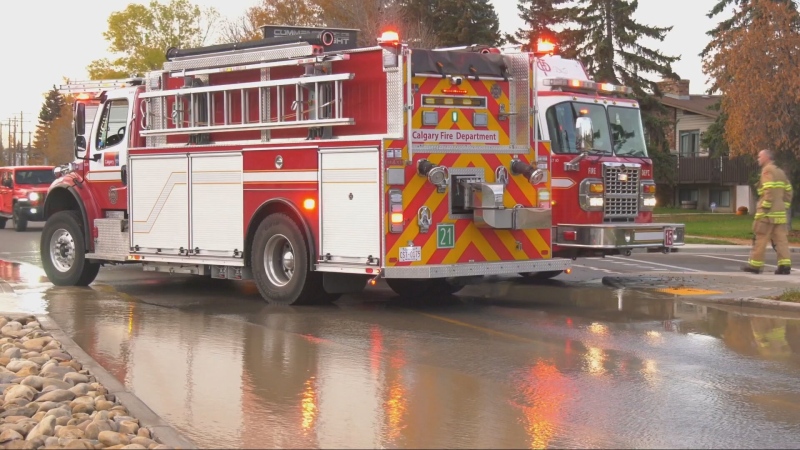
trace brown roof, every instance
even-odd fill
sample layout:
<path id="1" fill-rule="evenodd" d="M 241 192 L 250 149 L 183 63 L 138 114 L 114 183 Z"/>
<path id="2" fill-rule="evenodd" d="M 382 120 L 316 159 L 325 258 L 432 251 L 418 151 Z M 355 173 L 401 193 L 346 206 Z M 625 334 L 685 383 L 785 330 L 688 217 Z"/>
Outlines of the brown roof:
<path id="1" fill-rule="evenodd" d="M 672 107 L 692 112 L 716 119 L 720 113 L 718 111 L 708 108 L 714 105 L 720 100 L 721 96 L 715 95 L 691 95 L 686 98 L 677 98 L 664 95 L 660 101 L 666 106 Z"/>

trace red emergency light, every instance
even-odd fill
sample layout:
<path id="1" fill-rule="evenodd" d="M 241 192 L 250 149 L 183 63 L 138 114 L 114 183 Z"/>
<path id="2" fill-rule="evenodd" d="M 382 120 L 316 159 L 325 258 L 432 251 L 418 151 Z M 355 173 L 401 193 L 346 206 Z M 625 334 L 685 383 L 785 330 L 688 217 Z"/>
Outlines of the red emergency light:
<path id="1" fill-rule="evenodd" d="M 535 47 L 535 51 L 534 53 L 538 56 L 542 56 L 548 54 L 554 54 L 556 46 L 554 42 L 553 42 L 548 39 L 544 39 L 540 38 L 537 42 Z"/>
<path id="2" fill-rule="evenodd" d="M 384 31 L 378 39 L 378 44 L 381 46 L 395 47 L 399 45 L 400 40 L 399 39 L 399 34 L 395 31 Z"/>

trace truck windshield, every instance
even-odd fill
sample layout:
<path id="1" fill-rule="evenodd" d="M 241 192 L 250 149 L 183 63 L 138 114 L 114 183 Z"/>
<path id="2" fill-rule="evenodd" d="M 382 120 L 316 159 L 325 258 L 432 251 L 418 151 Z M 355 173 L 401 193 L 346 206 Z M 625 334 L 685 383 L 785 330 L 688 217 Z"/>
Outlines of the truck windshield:
<path id="1" fill-rule="evenodd" d="M 641 118 L 639 109 L 614 106 L 608 106 L 608 113 L 614 146 L 614 151 L 617 156 L 648 157 Z"/>
<path id="2" fill-rule="evenodd" d="M 610 106 L 607 111 L 603 105 L 577 102 L 564 102 L 549 108 L 546 115 L 552 149 L 554 153 L 567 154 L 576 154 L 580 152 L 576 146 L 576 134 L 575 125 L 576 119 L 582 115 L 591 118 L 594 131 L 594 139 L 593 150 L 597 153 L 615 154 L 619 156 L 627 156 L 646 157 L 647 153 L 643 133 L 639 109 Z"/>
<path id="3" fill-rule="evenodd" d="M 577 147 L 576 142 L 577 135 L 575 127 L 576 119 L 581 116 L 591 117 L 594 133 L 593 151 L 611 154 L 611 140 L 605 108 L 601 105 L 575 102 L 564 102 L 550 108 L 547 112 L 547 124 L 549 129 L 552 148 L 554 152 L 568 154 L 572 153 L 576 154 L 580 152 Z"/>
<path id="4" fill-rule="evenodd" d="M 15 173 L 15 184 L 36 185 L 50 185 L 55 180 L 55 176 L 52 170 L 17 170 Z"/>

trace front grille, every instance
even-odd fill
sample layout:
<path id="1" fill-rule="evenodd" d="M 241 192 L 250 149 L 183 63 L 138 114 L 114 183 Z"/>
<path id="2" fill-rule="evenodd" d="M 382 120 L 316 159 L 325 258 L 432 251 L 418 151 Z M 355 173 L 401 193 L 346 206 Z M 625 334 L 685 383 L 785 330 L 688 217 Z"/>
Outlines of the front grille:
<path id="1" fill-rule="evenodd" d="M 632 164 L 604 164 L 603 171 L 605 196 L 604 199 L 604 218 L 609 220 L 622 219 L 633 219 L 638 215 L 639 199 L 640 171 L 640 166 Z"/>

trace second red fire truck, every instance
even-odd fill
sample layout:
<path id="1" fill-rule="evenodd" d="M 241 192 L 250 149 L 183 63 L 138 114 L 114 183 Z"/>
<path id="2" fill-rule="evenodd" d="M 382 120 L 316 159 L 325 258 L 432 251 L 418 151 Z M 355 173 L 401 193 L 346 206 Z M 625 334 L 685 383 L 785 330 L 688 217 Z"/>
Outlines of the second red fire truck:
<path id="1" fill-rule="evenodd" d="M 606 241 L 587 240 L 581 225 L 553 226 L 558 213 L 586 226 L 595 216 L 598 194 L 626 212 L 627 225 L 612 251 L 643 245 L 646 232 L 649 246 L 667 247 L 680 244 L 680 231 L 656 243 L 655 235 L 672 229 L 649 226 L 638 211 L 650 207 L 644 146 L 627 155 L 598 145 L 597 139 L 625 136 L 642 128 L 635 102 L 625 99 L 624 134 L 597 133 L 596 128 L 612 126 L 595 111 L 569 118 L 559 110 L 557 130 L 567 130 L 553 153 L 534 131 L 535 80 L 536 56 L 478 48 L 434 50 L 409 49 L 394 32 L 384 33 L 373 48 L 356 48 L 336 30 L 303 30 L 298 33 L 251 42 L 190 49 L 169 49 L 164 68 L 139 79 L 121 80 L 122 87 L 97 92 L 100 108 L 92 126 L 86 126 L 84 102 L 75 102 L 76 162 L 55 170 L 60 178 L 51 188 L 44 206 L 47 219 L 41 240 L 42 261 L 49 279 L 56 285 L 89 285 L 103 264 L 139 263 L 149 271 L 203 275 L 224 279 L 253 279 L 266 300 L 284 305 L 330 300 L 381 278 L 400 296 L 453 294 L 471 280 L 487 275 L 558 274 L 570 267 L 570 258 L 554 257 L 555 246 L 610 250 Z M 596 163 L 599 158 L 621 157 L 625 163 L 601 163 L 600 190 L 580 172 L 558 178 L 561 154 L 570 155 L 570 167 Z M 574 178 L 580 190 L 573 205 L 553 189 L 570 189 L 559 178 Z M 89 87 L 75 82 L 62 91 L 81 93 Z M 576 129 L 583 140 L 579 147 L 569 146 Z M 606 228 L 619 229 L 619 221 L 611 220 Z M 612 218 L 617 208 L 599 212 Z M 585 93 L 589 107 L 599 104 Z M 609 191 L 609 182 L 625 192 Z"/>

